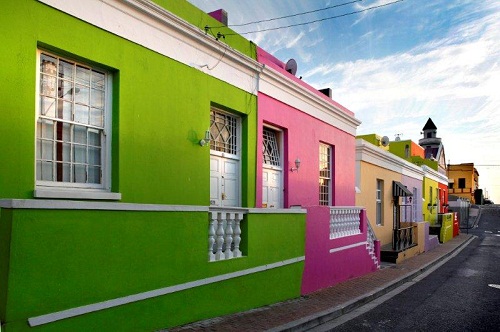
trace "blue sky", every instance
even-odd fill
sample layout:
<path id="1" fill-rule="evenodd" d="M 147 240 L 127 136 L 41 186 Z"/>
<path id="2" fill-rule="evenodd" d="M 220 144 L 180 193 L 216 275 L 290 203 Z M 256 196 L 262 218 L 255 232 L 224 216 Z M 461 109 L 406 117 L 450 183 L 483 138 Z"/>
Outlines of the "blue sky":
<path id="1" fill-rule="evenodd" d="M 293 58 L 298 62 L 297 75 L 316 88 L 332 88 L 334 100 L 351 110 L 362 123 L 358 129 L 358 134 L 376 133 L 394 140 L 399 133 L 402 139 L 410 139 L 416 142 L 423 137 L 420 133 L 428 118 L 432 118 L 443 141 L 447 161 L 453 164 L 471 162 L 477 165 L 480 186 L 496 203 L 500 203 L 500 0 L 406 0 L 360 13 L 284 29 L 243 34 L 248 32 L 323 19 L 386 4 L 396 0 L 367 0 L 361 1 L 339 0 L 188 0 L 206 13 L 223 7 L 228 13 L 229 25 L 246 23 L 310 11 L 351 2 L 351 4 L 309 14 L 232 28 L 283 61 Z"/>

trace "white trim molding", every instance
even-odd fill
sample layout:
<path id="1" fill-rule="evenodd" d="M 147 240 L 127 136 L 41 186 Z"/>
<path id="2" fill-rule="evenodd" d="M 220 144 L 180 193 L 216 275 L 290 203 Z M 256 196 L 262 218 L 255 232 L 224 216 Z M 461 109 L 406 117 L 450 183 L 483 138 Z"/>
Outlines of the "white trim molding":
<path id="1" fill-rule="evenodd" d="M 425 173 L 425 177 L 435 181 L 439 183 L 444 184 L 448 186 L 448 178 L 444 175 L 436 171 L 425 165 L 422 165 L 422 169 Z"/>
<path id="2" fill-rule="evenodd" d="M 350 115 L 348 110 L 332 101 L 325 100 L 315 93 L 296 82 L 286 77 L 270 67 L 264 65 L 260 78 L 258 91 L 295 108 L 305 113 L 336 127 L 349 134 L 355 136 L 357 127 L 361 124 L 361 121 Z"/>
<path id="3" fill-rule="evenodd" d="M 360 242 L 348 245 L 341 247 L 330 249 L 330 251 L 328 252 L 333 253 L 338 252 L 354 248 L 361 246 L 365 246 L 369 244 L 368 243 L 367 241 L 362 241 L 364 242 Z"/>
<path id="4" fill-rule="evenodd" d="M 191 24 L 176 16 L 157 4 L 147 0 L 92 0 L 78 1 L 56 0 L 37 0 L 43 3 L 97 27 L 149 49 L 186 65 L 193 67 L 205 73 L 252 94 L 257 95 L 258 78 L 263 66 L 251 58 L 237 51 Z"/>
<path id="5" fill-rule="evenodd" d="M 131 303 L 161 296 L 189 289 L 219 282 L 273 269 L 278 268 L 297 263 L 305 260 L 305 256 L 302 256 L 285 260 L 248 269 L 225 274 L 185 283 L 144 292 L 91 304 L 69 309 L 47 314 L 29 318 L 28 322 L 31 327 L 42 325 L 65 319 L 115 307 Z"/>
<path id="6" fill-rule="evenodd" d="M 409 162 L 362 139 L 356 139 L 356 161 L 364 161 L 383 168 L 400 173 L 400 174 L 421 180 L 423 179 L 424 173 L 420 167 Z"/>
<path id="7" fill-rule="evenodd" d="M 151 204 L 119 203 L 109 202 L 75 201 L 67 200 L 13 199 L 0 200 L 0 208 L 15 209 L 41 209 L 74 210 L 100 210 L 123 211 L 144 211 L 167 212 L 207 212 L 209 211 L 208 207 L 203 206 L 173 205 Z"/>

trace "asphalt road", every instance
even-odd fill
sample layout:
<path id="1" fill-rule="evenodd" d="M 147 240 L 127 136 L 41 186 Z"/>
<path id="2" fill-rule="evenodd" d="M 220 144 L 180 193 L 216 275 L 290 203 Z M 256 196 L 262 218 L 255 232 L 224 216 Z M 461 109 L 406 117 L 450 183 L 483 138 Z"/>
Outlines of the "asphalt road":
<path id="1" fill-rule="evenodd" d="M 467 247 L 443 265 L 427 275 L 417 279 L 413 283 L 396 290 L 376 301 L 351 313 L 317 327 L 310 331 L 433 331 L 500 331 L 500 205 L 482 208 L 477 228 L 472 229 L 468 232 L 477 236 Z"/>

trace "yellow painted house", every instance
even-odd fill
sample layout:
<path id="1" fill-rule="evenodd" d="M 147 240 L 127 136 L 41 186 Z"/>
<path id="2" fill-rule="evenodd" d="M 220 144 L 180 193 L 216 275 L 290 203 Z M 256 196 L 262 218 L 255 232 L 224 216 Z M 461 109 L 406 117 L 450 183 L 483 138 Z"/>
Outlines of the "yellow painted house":
<path id="1" fill-rule="evenodd" d="M 403 259 L 408 258 L 424 251 L 426 237 L 424 223 L 416 221 L 421 218 L 416 218 L 411 209 L 411 203 L 413 199 L 422 200 L 421 196 L 413 197 L 413 193 L 421 193 L 414 186 L 421 187 L 424 172 L 422 168 L 407 161 L 389 152 L 383 144 L 386 140 L 377 135 L 364 135 L 363 139 L 359 138 L 356 141 L 356 205 L 365 207 L 370 224 L 377 238 L 381 244 L 381 253 L 382 257 L 386 251 L 390 257 L 387 261 L 399 262 Z"/>
<path id="2" fill-rule="evenodd" d="M 461 163 L 463 164 L 448 165 L 447 170 L 448 180 L 449 178 L 448 191 L 449 195 L 453 195 L 470 200 L 471 204 L 475 204 L 474 193 L 479 187 L 478 182 L 479 174 L 473 163 Z"/>

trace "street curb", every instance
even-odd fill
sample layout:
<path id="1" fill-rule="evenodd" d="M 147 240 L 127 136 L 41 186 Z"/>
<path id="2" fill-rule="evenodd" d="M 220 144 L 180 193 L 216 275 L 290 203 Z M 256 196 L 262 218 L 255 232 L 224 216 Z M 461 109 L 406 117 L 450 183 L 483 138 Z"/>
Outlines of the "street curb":
<path id="1" fill-rule="evenodd" d="M 436 265 L 454 254 L 459 252 L 477 237 L 471 235 L 468 239 L 461 243 L 457 247 L 431 262 L 424 265 L 420 268 L 410 272 L 405 275 L 390 282 L 368 293 L 342 304 L 326 310 L 319 312 L 271 329 L 268 329 L 267 332 L 302 331 L 310 329 L 337 318 L 354 310 L 384 295 L 429 270 Z"/>

